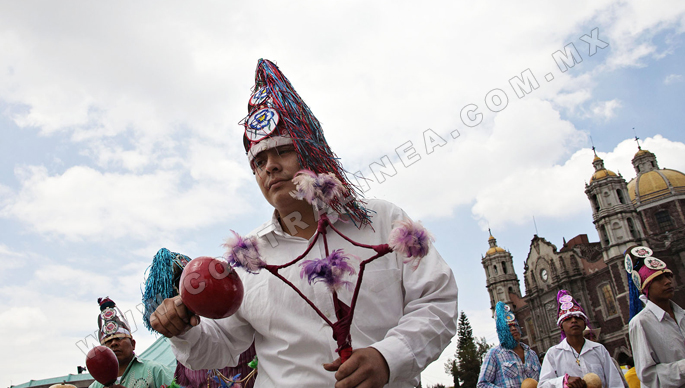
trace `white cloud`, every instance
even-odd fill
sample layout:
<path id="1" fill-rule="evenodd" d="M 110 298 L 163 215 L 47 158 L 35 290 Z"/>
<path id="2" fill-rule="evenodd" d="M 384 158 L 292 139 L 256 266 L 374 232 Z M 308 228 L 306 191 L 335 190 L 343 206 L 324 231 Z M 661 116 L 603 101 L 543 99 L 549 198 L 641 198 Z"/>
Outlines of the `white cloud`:
<path id="1" fill-rule="evenodd" d="M 491 123 L 485 123 L 476 128 L 466 130 L 456 139 L 452 139 L 449 134 L 441 134 L 446 144 L 427 155 L 423 138 L 412 138 L 420 160 L 406 169 L 399 160 L 394 163 L 398 174 L 381 184 L 372 184 L 369 194 L 380 197 L 391 198 L 393 202 L 401 203 L 413 217 L 447 217 L 454 207 L 475 202 L 474 212 L 484 218 L 480 209 L 493 202 L 499 204 L 488 215 L 494 223 L 501 218 L 523 220 L 527 206 L 518 206 L 514 215 L 507 206 L 524 197 L 535 207 L 545 193 L 535 192 L 520 192 L 531 186 L 530 180 L 535 179 L 548 183 L 553 177 L 540 172 L 565 161 L 579 146 L 586 143 L 585 133 L 575 129 L 571 123 L 562 119 L 549 102 L 530 98 L 518 102 L 499 113 Z M 363 174 L 375 179 L 367 166 Z M 503 200 L 509 191 L 517 194 L 509 196 L 510 200 Z M 501 211 L 501 216 L 492 215 Z M 397 141 L 397 147 L 404 142 Z"/>
<path id="2" fill-rule="evenodd" d="M 586 116 L 591 117 L 595 117 L 599 119 L 608 120 L 616 116 L 616 112 L 622 105 L 620 101 L 616 99 L 606 101 L 601 101 L 594 103 L 591 109 L 591 113 Z"/>
<path id="3" fill-rule="evenodd" d="M 108 240 L 124 237 L 146 239 L 156 232 L 171 232 L 206 225 L 245 211 L 249 207 L 235 194 L 241 180 L 214 182 L 207 179 L 187 185 L 179 171 L 160 171 L 150 174 L 137 175 L 131 174 L 105 173 L 87 167 L 77 166 L 69 168 L 61 175 L 49 175 L 44 167 L 30 166 L 16 170 L 22 185 L 21 189 L 10 203 L 2 209 L 3 216 L 16 218 L 26 223 L 38 233 L 52 234 L 72 239 L 91 238 Z M 213 172 L 219 176 L 227 174 L 245 175 L 228 163 L 214 165 Z"/>
<path id="4" fill-rule="evenodd" d="M 481 220 L 484 229 L 487 221 L 491 226 L 496 227 L 511 223 L 519 225 L 529 221 L 532 215 L 563 219 L 588 211 L 589 203 L 583 191 L 584 184 L 589 181 L 594 171 L 592 164 L 593 155 L 590 149 L 584 148 L 577 151 L 564 163 L 523 170 L 508 175 L 503 179 L 488 187 L 478 194 L 473 210 L 474 215 Z M 647 139 L 642 144 L 643 149 L 648 149 L 656 155 L 660 168 L 667 167 L 685 172 L 685 162 L 681 159 L 685 151 L 685 144 L 668 140 L 658 135 Z M 618 144 L 612 152 L 597 152 L 604 160 L 605 168 L 621 174 L 627 182 L 635 176 L 631 161 L 637 149 L 634 140 L 628 139 Z"/>
<path id="5" fill-rule="evenodd" d="M 683 81 L 683 76 L 679 74 L 670 74 L 664 79 L 663 83 L 666 85 L 669 85 L 674 83 L 678 83 Z"/>
<path id="6" fill-rule="evenodd" d="M 607 26 L 606 33 L 611 49 L 611 54 L 606 65 L 611 69 L 623 67 L 643 67 L 645 63 L 644 59 L 650 56 L 660 58 L 670 52 L 671 48 L 667 47 L 660 52 L 652 41 L 655 36 L 663 31 L 671 28 L 682 31 L 684 23 L 683 14 L 685 10 L 685 4 L 677 1 L 671 1 L 658 7 L 637 1 L 614 4 L 609 8 L 609 12 L 598 13 L 597 19 L 601 24 Z"/>
<path id="7" fill-rule="evenodd" d="M 22 267 L 24 264 L 23 260 L 26 256 L 26 253 L 13 251 L 10 247 L 0 242 L 0 261 L 4 264 L 0 268 L 0 278 L 4 277 L 6 272 L 11 269 Z"/>

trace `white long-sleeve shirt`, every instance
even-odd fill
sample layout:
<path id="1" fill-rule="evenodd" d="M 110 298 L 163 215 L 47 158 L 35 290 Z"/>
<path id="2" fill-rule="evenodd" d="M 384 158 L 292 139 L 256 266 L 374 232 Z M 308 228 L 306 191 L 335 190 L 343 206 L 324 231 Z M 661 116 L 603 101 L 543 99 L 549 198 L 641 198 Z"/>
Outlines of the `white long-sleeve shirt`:
<path id="1" fill-rule="evenodd" d="M 193 369 L 222 367 L 235 364 L 241 352 L 248 348 L 254 337 L 259 363 L 256 387 L 334 387 L 334 373 L 323 370 L 322 364 L 335 360 L 337 344 L 332 336 L 332 329 L 286 284 L 264 269 L 256 275 L 238 271 L 245 287 L 244 299 L 237 313 L 225 319 L 217 320 L 206 319 L 183 335 L 171 339 L 173 350 L 179 362 Z M 390 371 L 389 387 L 414 387 L 419 384 L 419 373 L 440 355 L 455 334 L 457 315 L 457 287 L 452 271 L 432 246 L 430 251 L 416 270 L 393 252 L 366 266 L 351 328 L 352 345 L 354 349 L 374 347 L 385 357 Z M 386 244 L 394 221 L 408 218 L 399 207 L 384 201 L 369 200 L 367 206 L 372 215 L 372 226 L 359 229 L 351 222 L 334 221 L 334 226 L 354 241 L 369 244 Z M 252 233 L 264 243 L 260 250 L 263 259 L 270 264 L 282 264 L 290 261 L 303 253 L 310 241 L 285 234 L 275 218 Z M 310 285 L 300 277 L 301 266 L 295 265 L 279 271 L 300 289 L 334 323 L 336 319 L 330 291 L 322 282 Z M 340 249 L 365 259 L 375 255 L 374 251 L 353 246 L 329 229 L 327 236 L 329 249 Z M 306 259 L 325 258 L 324 241 L 320 236 Z M 347 306 L 351 303 L 352 291 L 341 289 L 338 296 Z"/>
<path id="2" fill-rule="evenodd" d="M 629 334 L 637 376 L 645 387 L 652 388 L 666 388 L 685 387 L 685 313 L 682 308 L 672 302 L 671 303 L 676 320 L 651 301 L 647 301 L 646 307 L 629 322 Z"/>
<path id="3" fill-rule="evenodd" d="M 563 383 L 564 375 L 574 376 L 582 378 L 588 373 L 595 373 L 600 377 L 604 388 L 623 388 L 624 385 L 618 370 L 613 363 L 609 354 L 605 347 L 595 342 L 586 339 L 584 345 L 578 358 L 580 365 L 576 362 L 577 353 L 569 344 L 565 338 L 562 342 L 549 348 L 543 360 L 538 388 L 564 388 Z"/>

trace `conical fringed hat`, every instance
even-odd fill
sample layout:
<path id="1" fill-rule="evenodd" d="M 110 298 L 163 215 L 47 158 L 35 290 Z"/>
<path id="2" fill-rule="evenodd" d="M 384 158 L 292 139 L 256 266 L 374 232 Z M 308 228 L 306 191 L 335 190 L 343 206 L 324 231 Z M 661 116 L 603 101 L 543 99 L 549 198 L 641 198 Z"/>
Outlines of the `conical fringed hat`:
<path id="1" fill-rule="evenodd" d="M 153 332 L 149 319 L 151 315 L 163 301 L 165 299 L 174 297 L 179 293 L 178 288 L 181 274 L 184 268 L 191 259 L 183 254 L 172 252 L 165 248 L 161 248 L 155 255 L 152 263 L 146 271 L 145 289 L 143 293 L 142 301 L 144 305 L 143 321 L 146 328 Z"/>
<path id="2" fill-rule="evenodd" d="M 511 333 L 509 327 L 511 325 L 519 326 L 517 320 L 510 307 L 503 302 L 499 301 L 496 305 L 495 313 L 496 317 L 496 328 L 501 347 L 502 346 L 507 349 L 514 349 L 518 344 Z"/>
<path id="3" fill-rule="evenodd" d="M 369 216 L 366 209 L 360 201 L 360 195 L 355 186 L 350 183 L 337 157 L 330 148 L 325 138 L 320 124 L 307 105 L 277 66 L 269 60 L 259 59 L 255 74 L 255 83 L 248 105 L 248 116 L 241 121 L 245 128 L 243 142 L 252 168 L 254 169 L 253 159 L 261 151 L 285 145 L 292 144 L 297 154 L 300 168 L 312 171 L 316 174 L 331 173 L 342 182 L 344 190 L 341 197 L 333 201 L 330 205 L 338 214 L 348 214 L 357 225 L 369 223 Z"/>
<path id="4" fill-rule="evenodd" d="M 98 335 L 100 343 L 103 344 L 107 341 L 114 338 L 132 338 L 130 327 L 123 313 L 109 297 L 98 298 L 98 303 L 100 307 L 100 313 L 98 317 L 98 327 L 99 325 Z"/>

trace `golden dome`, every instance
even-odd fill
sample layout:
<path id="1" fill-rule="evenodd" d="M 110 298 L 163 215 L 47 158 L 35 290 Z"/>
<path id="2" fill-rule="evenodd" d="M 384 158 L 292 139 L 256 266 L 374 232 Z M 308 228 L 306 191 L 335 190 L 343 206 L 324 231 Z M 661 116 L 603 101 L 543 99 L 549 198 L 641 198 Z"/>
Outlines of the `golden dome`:
<path id="1" fill-rule="evenodd" d="M 497 246 L 496 247 L 492 247 L 486 251 L 486 256 L 493 254 L 503 252 L 507 252 L 502 248 Z"/>
<path id="2" fill-rule="evenodd" d="M 651 154 L 651 152 L 647 150 L 640 149 L 634 156 L 634 158 L 645 154 Z"/>
<path id="3" fill-rule="evenodd" d="M 495 240 L 494 236 L 490 235 L 489 239 L 487 240 L 490 241 Z"/>
<path id="4" fill-rule="evenodd" d="M 609 176 L 617 176 L 615 173 L 609 170 L 606 169 L 596 170 L 595 172 L 591 178 L 590 181 L 591 182 L 598 180 L 600 180 Z"/>
<path id="5" fill-rule="evenodd" d="M 647 201 L 672 194 L 667 184 L 670 183 L 675 193 L 685 193 L 685 174 L 675 170 L 667 169 L 660 169 L 651 171 L 638 175 L 638 177 L 630 181 L 627 186 L 631 201 L 635 201 L 638 194 L 641 202 Z"/>
<path id="6" fill-rule="evenodd" d="M 596 154 L 593 160 L 593 162 L 600 160 L 603 160 L 598 156 Z"/>
<path id="7" fill-rule="evenodd" d="M 681 172 L 676 170 L 666 169 L 661 169 L 662 174 L 666 177 L 674 188 L 674 189 L 681 188 L 685 188 L 685 175 Z"/>

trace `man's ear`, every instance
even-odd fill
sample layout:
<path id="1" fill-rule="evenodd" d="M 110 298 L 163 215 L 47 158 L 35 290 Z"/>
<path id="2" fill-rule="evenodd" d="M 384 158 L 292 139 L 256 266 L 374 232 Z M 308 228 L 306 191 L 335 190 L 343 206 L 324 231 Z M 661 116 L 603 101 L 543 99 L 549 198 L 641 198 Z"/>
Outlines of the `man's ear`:
<path id="1" fill-rule="evenodd" d="M 135 350 L 136 341 L 132 338 L 130 338 L 130 341 L 132 345 L 132 349 Z"/>

